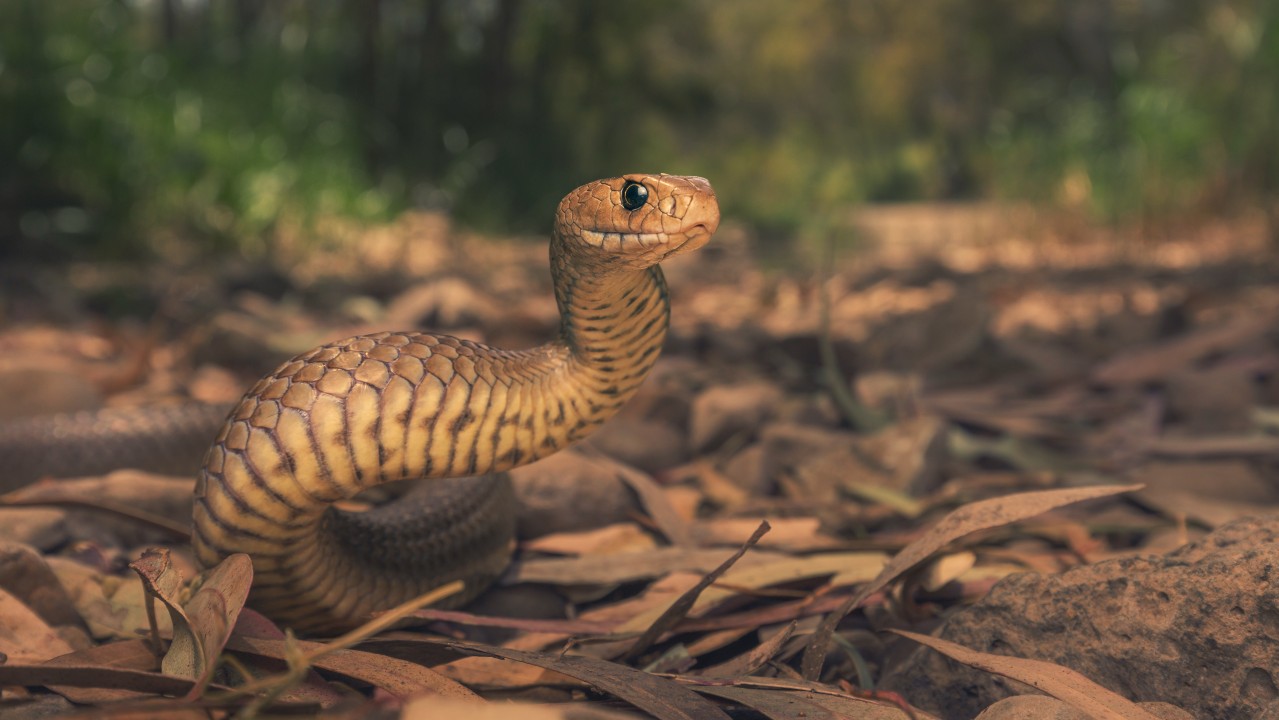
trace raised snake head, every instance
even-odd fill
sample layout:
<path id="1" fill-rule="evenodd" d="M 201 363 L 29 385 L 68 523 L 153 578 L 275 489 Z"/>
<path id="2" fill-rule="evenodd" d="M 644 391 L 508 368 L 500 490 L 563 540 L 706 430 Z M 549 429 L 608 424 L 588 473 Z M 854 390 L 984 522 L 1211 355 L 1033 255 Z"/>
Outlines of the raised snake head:
<path id="1" fill-rule="evenodd" d="M 557 208 L 555 229 L 556 241 L 580 263 L 587 263 L 604 269 L 643 270 L 675 255 L 696 250 L 705 244 L 718 227 L 720 217 L 716 195 L 708 181 L 701 177 L 660 174 L 630 174 L 585 184 L 566 195 Z"/>

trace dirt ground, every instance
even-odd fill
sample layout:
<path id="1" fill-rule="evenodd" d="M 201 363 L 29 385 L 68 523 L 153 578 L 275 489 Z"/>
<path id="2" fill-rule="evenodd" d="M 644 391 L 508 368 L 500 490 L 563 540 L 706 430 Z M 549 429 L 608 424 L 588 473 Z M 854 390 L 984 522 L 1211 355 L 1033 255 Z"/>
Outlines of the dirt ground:
<path id="1" fill-rule="evenodd" d="M 230 564 L 193 594 L 188 530 L 192 474 L 116 473 L 32 484 L 0 468 L 0 716 L 45 718 L 94 707 L 105 716 L 161 712 L 199 717 L 282 712 L 330 717 L 767 718 L 1260 717 L 1279 708 L 1279 645 L 1273 625 L 1279 530 L 1265 518 L 1279 508 L 1279 267 L 1260 221 L 1246 217 L 1136 233 L 1068 224 L 1024 208 L 907 206 L 861 211 L 838 233 L 828 262 L 821 248 L 779 248 L 728 222 L 700 253 L 668 263 L 673 325 L 663 357 L 635 400 L 587 442 L 512 474 L 522 504 L 516 560 L 496 587 L 463 611 L 415 611 L 416 625 L 327 641 L 295 641 L 242 605 L 252 570 Z M 0 422 L 22 423 L 42 414 L 184 402 L 229 403 L 280 361 L 328 340 L 374 330 L 430 329 L 514 349 L 550 340 L 559 325 L 541 239 L 475 237 L 434 214 L 409 215 L 384 229 L 331 231 L 331 248 L 285 239 L 266 260 L 195 264 L 177 256 L 148 267 L 95 264 L 0 269 Z"/>

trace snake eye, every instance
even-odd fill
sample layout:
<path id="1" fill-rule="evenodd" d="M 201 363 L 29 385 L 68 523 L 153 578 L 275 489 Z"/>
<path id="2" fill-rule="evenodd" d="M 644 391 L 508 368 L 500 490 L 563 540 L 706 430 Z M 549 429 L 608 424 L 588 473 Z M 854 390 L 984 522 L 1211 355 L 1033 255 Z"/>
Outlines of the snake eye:
<path id="1" fill-rule="evenodd" d="M 621 190 L 621 201 L 624 208 L 629 211 L 633 211 L 641 207 L 646 203 L 649 193 L 646 187 L 642 184 L 632 181 L 628 181 Z"/>

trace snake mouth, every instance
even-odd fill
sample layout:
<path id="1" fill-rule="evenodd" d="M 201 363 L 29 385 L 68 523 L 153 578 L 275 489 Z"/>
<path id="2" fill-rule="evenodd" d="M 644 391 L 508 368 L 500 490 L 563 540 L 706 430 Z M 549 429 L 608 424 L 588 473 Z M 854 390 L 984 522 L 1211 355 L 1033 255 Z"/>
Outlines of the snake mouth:
<path id="1" fill-rule="evenodd" d="M 684 232 L 684 240 L 673 247 L 664 257 L 668 258 L 698 250 L 708 242 L 715 230 L 706 223 L 697 223 Z"/>

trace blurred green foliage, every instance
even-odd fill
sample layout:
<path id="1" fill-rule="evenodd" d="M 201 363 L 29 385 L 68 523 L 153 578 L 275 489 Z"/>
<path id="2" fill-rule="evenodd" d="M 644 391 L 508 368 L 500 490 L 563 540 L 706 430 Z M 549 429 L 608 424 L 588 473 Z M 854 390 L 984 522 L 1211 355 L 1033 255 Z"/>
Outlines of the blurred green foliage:
<path id="1" fill-rule="evenodd" d="M 693 173 L 712 178 L 728 213 L 786 235 L 861 201 L 1002 198 L 1068 205 L 1107 220 L 1263 203 L 1273 211 L 1279 175 L 1279 0 L 874 0 L 697 0 L 607 4 L 583 0 L 225 0 L 8 0 L 0 7 L 0 254 L 138 256 L 176 238 L 253 253 L 268 250 L 278 224 L 334 215 L 379 220 L 407 207 L 439 208 L 487 230 L 544 230 L 553 204 L 566 190 L 587 179 L 630 171 Z"/>

